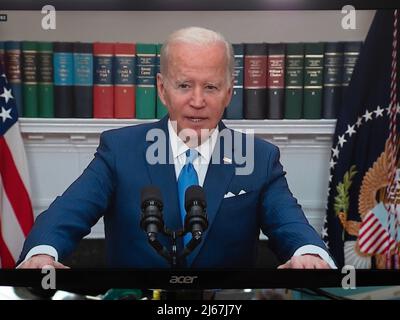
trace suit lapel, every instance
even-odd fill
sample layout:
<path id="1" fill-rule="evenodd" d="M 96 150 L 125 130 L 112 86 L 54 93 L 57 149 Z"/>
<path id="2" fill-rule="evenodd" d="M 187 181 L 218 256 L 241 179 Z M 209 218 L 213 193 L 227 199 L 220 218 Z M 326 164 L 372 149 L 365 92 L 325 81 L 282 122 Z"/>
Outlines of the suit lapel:
<path id="1" fill-rule="evenodd" d="M 169 229 L 174 230 L 182 229 L 182 224 L 180 214 L 175 169 L 172 157 L 172 151 L 170 145 L 167 122 L 169 117 L 164 117 L 163 119 L 156 123 L 155 128 L 160 129 L 165 133 L 166 141 L 165 145 L 166 153 L 166 164 L 150 164 L 146 159 L 147 169 L 150 177 L 151 183 L 160 189 L 162 195 L 164 206 L 164 210 L 163 208 L 165 226 Z M 143 155 L 146 157 L 146 150 L 154 143 L 159 143 L 156 141 L 148 141 Z M 178 249 L 180 250 L 182 246 L 182 243 L 178 243 Z M 164 143 L 160 143 L 160 147 L 164 147 Z M 171 155 L 171 161 L 169 158 Z"/>
<path id="2" fill-rule="evenodd" d="M 203 187 L 206 196 L 207 206 L 206 212 L 207 212 L 209 226 L 203 236 L 202 241 L 194 251 L 187 257 L 188 265 L 191 266 L 195 258 L 196 258 L 208 236 L 208 232 L 212 226 L 216 215 L 220 206 L 221 202 L 234 175 L 235 169 L 235 165 L 232 163 L 224 163 L 224 157 L 232 158 L 232 149 L 228 150 L 224 150 L 222 141 L 218 138 L 217 143 L 214 149 L 207 172 Z M 221 122 L 219 126 L 220 131 L 227 128 Z M 218 161 L 214 160 L 218 158 Z"/>

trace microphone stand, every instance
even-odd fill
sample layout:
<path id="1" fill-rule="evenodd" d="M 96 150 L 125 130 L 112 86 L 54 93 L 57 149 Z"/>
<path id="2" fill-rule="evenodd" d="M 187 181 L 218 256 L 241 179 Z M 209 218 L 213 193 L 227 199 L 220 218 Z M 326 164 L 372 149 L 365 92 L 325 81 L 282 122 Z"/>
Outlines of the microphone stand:
<path id="1" fill-rule="evenodd" d="M 162 206 L 161 195 L 158 189 L 154 187 L 149 187 L 142 191 L 142 211 L 140 225 L 147 235 L 149 244 L 155 249 L 158 254 L 168 261 L 172 269 L 178 269 L 184 260 L 201 242 L 203 231 L 207 229 L 208 225 L 207 216 L 205 212 L 206 206 L 204 191 L 198 186 L 190 186 L 185 193 L 186 208 L 187 214 L 181 230 L 170 230 L 164 224 L 162 213 Z M 177 242 L 179 237 L 183 237 L 189 229 L 193 237 L 184 248 L 181 255 L 178 254 Z M 171 252 L 164 246 L 161 243 L 157 238 L 158 232 L 172 239 L 172 248 Z"/>
<path id="2" fill-rule="evenodd" d="M 178 237 L 184 237 L 184 228 L 177 231 L 170 230 L 165 227 L 162 231 L 163 234 L 171 238 L 172 242 L 172 249 L 170 253 L 160 242 L 156 237 L 156 234 L 152 234 L 154 235 L 151 242 L 150 238 L 150 234 L 148 234 L 150 243 L 152 247 L 156 249 L 156 251 L 170 263 L 172 269 L 174 270 L 180 267 L 182 260 L 187 256 L 199 245 L 201 241 L 202 233 L 198 231 L 194 232 L 192 238 L 184 249 L 181 255 L 178 255 L 177 244 Z M 202 300 L 203 291 L 197 292 L 199 291 L 187 290 L 164 290 L 161 299 L 164 300 L 177 300 L 188 299 Z"/>
<path id="3" fill-rule="evenodd" d="M 182 254 L 180 258 L 182 259 L 189 255 L 200 243 L 202 234 L 201 233 L 197 234 L 197 232 L 191 239 L 188 243 L 186 247 L 184 249 Z"/>
<path id="4" fill-rule="evenodd" d="M 178 255 L 177 245 L 177 241 L 179 237 L 183 237 L 184 233 L 183 228 L 177 231 L 169 230 L 168 228 L 164 228 L 162 231 L 163 234 L 171 238 L 172 242 L 172 249 L 170 253 L 164 245 L 157 239 L 156 233 L 151 232 L 147 234 L 149 243 L 156 251 L 160 255 L 167 260 L 170 265 L 172 269 L 176 269 L 180 267 L 182 260 L 192 252 L 201 242 L 202 233 L 197 231 L 184 249 L 181 255 Z"/>

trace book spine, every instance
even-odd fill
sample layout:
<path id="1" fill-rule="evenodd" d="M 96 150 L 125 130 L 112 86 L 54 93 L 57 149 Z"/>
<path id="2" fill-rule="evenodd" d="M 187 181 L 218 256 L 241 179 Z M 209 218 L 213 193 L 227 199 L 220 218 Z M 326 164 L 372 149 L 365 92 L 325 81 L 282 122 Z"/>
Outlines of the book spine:
<path id="1" fill-rule="evenodd" d="M 105 43 L 97 42 L 93 44 L 93 59 L 94 67 L 93 90 L 93 114 L 94 118 L 114 118 L 114 97 L 113 74 L 113 67 L 114 43 Z"/>
<path id="2" fill-rule="evenodd" d="M 74 62 L 74 117 L 79 118 L 93 118 L 93 47 L 91 43 L 80 43 L 78 42 L 73 44 L 74 54 L 73 52 Z"/>
<path id="3" fill-rule="evenodd" d="M 244 44 L 233 44 L 234 54 L 235 58 L 234 77 L 234 84 L 232 96 L 230 103 L 226 109 L 225 117 L 228 119 L 243 119 L 243 82 L 244 60 Z"/>
<path id="4" fill-rule="evenodd" d="M 324 43 L 307 43 L 305 46 L 305 56 L 304 89 L 304 100 L 303 117 L 306 119 L 320 119 L 322 110 L 323 65 L 324 55 Z"/>
<path id="5" fill-rule="evenodd" d="M 152 44 L 137 44 L 137 78 L 136 101 L 136 117 L 139 119 L 153 119 L 156 115 L 156 90 L 155 85 L 156 45 Z"/>
<path id="6" fill-rule="evenodd" d="M 55 112 L 55 117 L 60 118 L 72 118 L 74 109 L 73 104 L 74 101 L 73 96 L 74 74 L 73 49 L 73 44 L 69 42 L 55 42 L 53 45 L 54 55 L 53 53 L 54 81 L 54 90 Z"/>
<path id="7" fill-rule="evenodd" d="M 354 42 L 345 42 L 343 50 L 343 65 L 342 88 L 342 99 L 344 100 L 347 93 L 347 89 L 350 83 L 354 69 L 360 53 L 362 46 L 363 42 Z"/>
<path id="8" fill-rule="evenodd" d="M 24 41 L 21 43 L 22 55 L 22 83 L 23 105 L 23 117 L 38 117 L 38 91 L 37 84 L 38 86 L 37 55 L 37 42 Z"/>
<path id="9" fill-rule="evenodd" d="M 323 100 L 323 107 L 322 118 L 327 119 L 335 119 L 337 116 L 337 111 L 341 104 L 342 99 L 342 95 L 341 88 L 342 90 L 343 56 L 343 44 L 339 42 L 329 42 L 325 43 L 324 64 L 324 77 Z"/>
<path id="10" fill-rule="evenodd" d="M 22 86 L 21 53 L 21 43 L 18 41 L 7 41 L 4 43 L 5 57 L 5 67 L 7 79 L 10 84 L 12 94 L 15 99 L 19 117 L 23 117 L 23 105 Z"/>
<path id="11" fill-rule="evenodd" d="M 287 43 L 286 61 L 285 82 L 286 86 L 285 91 L 285 113 L 284 118 L 289 119 L 300 119 L 302 116 L 303 94 L 304 66 L 304 43 Z"/>
<path id="12" fill-rule="evenodd" d="M 38 45 L 38 107 L 39 117 L 50 118 L 54 117 L 54 101 L 53 78 L 53 44 L 50 42 L 39 42 Z"/>
<path id="13" fill-rule="evenodd" d="M 263 43 L 255 43 L 253 44 L 245 44 L 244 69 L 244 115 L 245 119 L 265 119 L 267 106 L 266 92 L 267 84 L 267 44 Z"/>
<path id="14" fill-rule="evenodd" d="M 267 119 L 283 119 L 284 109 L 284 87 L 285 55 L 285 45 L 282 43 L 278 43 L 274 44 L 270 44 L 269 47 L 268 64 L 267 87 L 268 87 L 267 92 L 268 100 Z"/>
<path id="15" fill-rule="evenodd" d="M 5 62 L 5 54 L 4 45 L 4 41 L 0 41 L 0 65 L 2 72 L 6 73 Z"/>
<path id="16" fill-rule="evenodd" d="M 157 95 L 156 108 L 156 116 L 159 120 L 168 114 L 168 110 L 166 106 L 164 105 L 159 97 L 158 93 Z M 159 73 L 160 73 L 160 56 L 162 44 L 158 44 L 156 48 L 156 74 Z"/>
<path id="17" fill-rule="evenodd" d="M 114 114 L 115 118 L 135 118 L 135 97 L 136 93 L 135 78 L 136 52 L 136 46 L 132 43 L 116 43 L 114 46 L 115 53 L 114 84 Z"/>

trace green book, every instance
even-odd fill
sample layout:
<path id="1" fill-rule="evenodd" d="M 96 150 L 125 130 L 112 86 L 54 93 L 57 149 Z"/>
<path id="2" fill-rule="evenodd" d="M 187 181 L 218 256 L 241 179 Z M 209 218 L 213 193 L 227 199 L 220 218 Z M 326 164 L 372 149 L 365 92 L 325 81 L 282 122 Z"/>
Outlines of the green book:
<path id="1" fill-rule="evenodd" d="M 53 80 L 53 46 L 52 42 L 39 42 L 38 45 L 38 101 L 39 117 L 49 118 L 54 117 L 54 103 Z"/>
<path id="2" fill-rule="evenodd" d="M 317 43 L 309 43 L 305 44 L 305 58 L 304 81 L 304 93 L 303 116 L 306 119 L 321 119 L 322 105 L 323 79 L 324 48 L 324 43 L 319 42 Z"/>
<path id="3" fill-rule="evenodd" d="M 38 117 L 38 83 L 37 60 L 37 42 L 25 41 L 21 42 L 22 56 L 22 85 L 23 107 L 23 117 Z"/>
<path id="4" fill-rule="evenodd" d="M 159 119 L 163 118 L 168 112 L 167 108 L 166 107 L 161 101 L 158 94 L 157 93 L 156 112 L 156 117 Z M 162 44 L 158 44 L 156 49 L 157 54 L 156 59 L 156 74 L 160 72 L 160 55 Z"/>
<path id="5" fill-rule="evenodd" d="M 155 87 L 156 79 L 156 44 L 145 44 L 137 43 L 136 48 L 137 65 L 136 66 L 137 83 L 136 94 L 136 117 L 139 119 L 154 119 L 156 115 L 156 85 Z"/>
<path id="6" fill-rule="evenodd" d="M 300 119 L 302 116 L 303 94 L 304 68 L 304 43 L 288 43 L 286 47 L 286 64 L 285 85 L 286 83 L 285 92 L 285 111 L 284 118 L 289 119 Z"/>

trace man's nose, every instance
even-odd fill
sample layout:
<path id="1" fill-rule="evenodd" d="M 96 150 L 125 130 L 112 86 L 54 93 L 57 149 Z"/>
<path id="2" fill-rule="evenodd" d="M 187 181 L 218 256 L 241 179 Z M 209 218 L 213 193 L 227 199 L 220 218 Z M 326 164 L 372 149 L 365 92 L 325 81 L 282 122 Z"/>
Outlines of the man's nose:
<path id="1" fill-rule="evenodd" d="M 201 108 L 205 106 L 205 102 L 203 88 L 199 87 L 195 87 L 193 91 L 191 102 L 191 105 L 196 108 Z"/>

